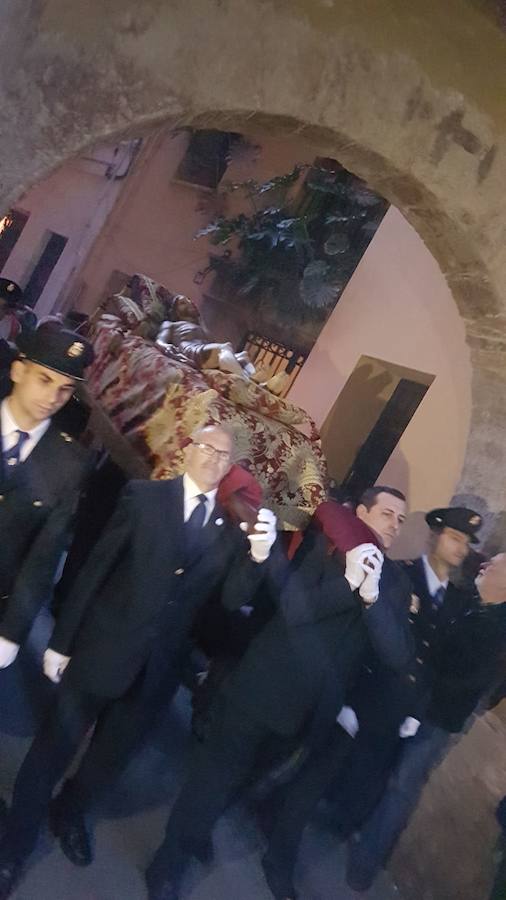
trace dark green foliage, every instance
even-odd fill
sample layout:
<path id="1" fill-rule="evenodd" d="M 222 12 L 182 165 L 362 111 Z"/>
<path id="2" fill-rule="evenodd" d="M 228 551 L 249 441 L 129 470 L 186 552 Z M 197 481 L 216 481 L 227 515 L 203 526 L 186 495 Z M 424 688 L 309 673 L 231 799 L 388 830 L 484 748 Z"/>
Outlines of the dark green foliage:
<path id="1" fill-rule="evenodd" d="M 334 306 L 378 226 L 387 208 L 387 203 L 364 184 L 332 160 L 317 160 L 314 166 L 298 165 L 290 172 L 261 183 L 253 179 L 225 186 L 228 193 L 240 192 L 251 206 L 251 212 L 233 217 L 220 217 L 199 231 L 195 237 L 207 236 L 215 246 L 225 246 L 232 241 L 238 252 L 223 257 L 211 255 L 211 264 L 236 294 L 247 298 L 257 306 L 266 300 L 275 304 L 280 315 L 304 319 L 308 316 L 319 319 Z"/>

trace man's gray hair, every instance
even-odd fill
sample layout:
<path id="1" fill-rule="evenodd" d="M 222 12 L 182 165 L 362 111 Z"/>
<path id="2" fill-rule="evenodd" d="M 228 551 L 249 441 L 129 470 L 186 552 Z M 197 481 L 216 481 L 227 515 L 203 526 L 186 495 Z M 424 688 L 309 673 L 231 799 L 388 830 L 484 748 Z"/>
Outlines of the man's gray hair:
<path id="1" fill-rule="evenodd" d="M 201 426 L 194 430 L 191 435 L 191 441 L 201 441 L 203 435 L 209 432 L 218 430 L 224 434 L 229 438 L 231 446 L 231 451 L 233 456 L 236 446 L 236 441 L 234 432 L 229 426 L 220 424 L 208 424 L 210 425 Z"/>

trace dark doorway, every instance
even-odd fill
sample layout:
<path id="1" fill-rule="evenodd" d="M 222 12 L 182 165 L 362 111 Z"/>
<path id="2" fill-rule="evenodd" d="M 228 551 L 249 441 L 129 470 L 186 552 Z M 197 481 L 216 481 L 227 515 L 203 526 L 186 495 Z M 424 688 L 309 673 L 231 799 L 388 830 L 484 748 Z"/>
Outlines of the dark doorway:
<path id="1" fill-rule="evenodd" d="M 407 379 L 402 377 L 380 415 L 374 427 L 356 455 L 355 459 L 344 480 L 342 486 L 356 501 L 366 488 L 375 483 L 409 423 L 428 390 L 428 385 Z"/>
<path id="2" fill-rule="evenodd" d="M 370 356 L 362 355 L 338 395 L 321 428 L 322 445 L 328 464 L 329 474 L 336 484 L 345 487 L 347 493 L 360 494 L 363 488 L 375 483 L 417 410 L 426 392 L 434 380 L 433 375 Z"/>
<path id="3" fill-rule="evenodd" d="M 42 293 L 67 243 L 67 238 L 61 235 L 54 233 L 50 233 L 47 243 L 39 259 L 34 268 L 24 291 L 24 298 L 27 305 L 34 307 Z"/>

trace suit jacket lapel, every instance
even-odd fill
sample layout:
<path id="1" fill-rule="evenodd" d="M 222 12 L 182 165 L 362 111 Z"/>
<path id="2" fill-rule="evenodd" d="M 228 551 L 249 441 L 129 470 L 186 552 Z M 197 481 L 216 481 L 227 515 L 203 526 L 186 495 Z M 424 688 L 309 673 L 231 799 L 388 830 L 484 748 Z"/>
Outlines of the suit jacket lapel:
<path id="1" fill-rule="evenodd" d="M 163 562 L 165 568 L 168 559 L 172 559 L 178 563 L 182 560 L 184 548 L 184 497 L 183 478 L 181 476 L 165 482 L 166 491 L 159 494 L 160 505 L 159 512 L 160 527 L 163 531 L 168 547 Z"/>
<path id="2" fill-rule="evenodd" d="M 5 472 L 6 467 L 3 455 L 3 437 L 2 432 L 0 427 L 0 482 L 3 482 L 6 476 L 6 470 Z"/>
<path id="3" fill-rule="evenodd" d="M 408 572 L 411 578 L 415 594 L 419 597 L 422 605 L 431 607 L 432 599 L 429 591 L 425 574 L 425 570 L 422 558 L 420 557 L 414 561 Z"/>
<path id="4" fill-rule="evenodd" d="M 25 461 L 12 469 L 12 471 L 8 471 L 3 455 L 3 441 L 0 428 L 0 451 L 1 471 L 0 478 L 6 490 L 15 488 L 20 484 L 30 484 L 32 488 L 46 486 L 49 482 L 49 470 L 51 466 L 53 472 L 59 472 L 57 462 L 60 448 L 58 430 L 50 423 L 49 427 Z"/>
<path id="5" fill-rule="evenodd" d="M 48 428 L 25 461 L 15 469 L 27 484 L 36 492 L 41 490 L 50 491 L 55 479 L 55 473 L 59 473 L 60 480 L 66 474 L 59 469 L 58 464 L 62 442 L 58 429 L 51 423 Z"/>

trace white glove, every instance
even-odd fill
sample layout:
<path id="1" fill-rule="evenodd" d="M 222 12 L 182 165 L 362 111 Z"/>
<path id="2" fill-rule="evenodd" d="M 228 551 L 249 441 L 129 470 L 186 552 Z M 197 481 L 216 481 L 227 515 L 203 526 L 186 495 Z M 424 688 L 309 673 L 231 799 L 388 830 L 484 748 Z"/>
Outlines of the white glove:
<path id="1" fill-rule="evenodd" d="M 350 550 L 346 554 L 346 564 L 345 577 L 353 591 L 361 586 L 368 571 L 364 566 L 364 561 L 374 556 L 383 558 L 381 553 L 375 545 L 370 544 L 362 544 Z"/>
<path id="2" fill-rule="evenodd" d="M 19 645 L 5 638 L 0 636 L 0 668 L 5 668 L 12 664 L 15 660 L 19 651 Z"/>
<path id="3" fill-rule="evenodd" d="M 54 683 L 59 683 L 67 666 L 70 661 L 70 657 L 61 654 L 49 648 L 44 652 L 43 663 L 43 670 L 46 677 Z"/>
<path id="4" fill-rule="evenodd" d="M 251 547 L 250 552 L 252 558 L 255 562 L 260 563 L 264 562 L 269 556 L 271 548 L 275 541 L 277 536 L 276 527 L 276 515 L 269 509 L 262 508 L 258 511 L 256 524 L 254 526 L 254 533 L 247 535 Z M 247 523 L 241 523 L 240 527 L 245 532 L 248 527 Z"/>
<path id="5" fill-rule="evenodd" d="M 384 558 L 383 554 L 377 548 L 374 555 L 369 555 L 363 564 L 366 572 L 366 576 L 363 581 L 359 589 L 359 593 L 363 601 L 367 604 L 372 604 L 377 600 L 379 592 L 379 586 Z"/>
<path id="6" fill-rule="evenodd" d="M 408 716 L 401 725 L 399 729 L 399 736 L 402 738 L 407 738 L 415 736 L 420 726 L 420 721 L 415 718 Z"/>
<path id="7" fill-rule="evenodd" d="M 350 706 L 343 706 L 336 720 L 339 725 L 353 738 L 355 738 L 359 730 L 359 723 L 355 712 Z"/>

